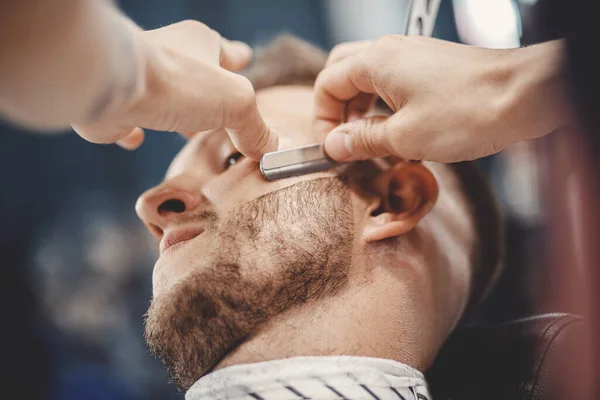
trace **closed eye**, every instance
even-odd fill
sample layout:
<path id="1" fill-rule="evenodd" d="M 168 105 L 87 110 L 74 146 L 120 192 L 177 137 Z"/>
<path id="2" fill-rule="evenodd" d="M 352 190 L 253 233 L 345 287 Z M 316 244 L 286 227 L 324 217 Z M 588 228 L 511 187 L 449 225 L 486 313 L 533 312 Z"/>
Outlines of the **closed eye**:
<path id="1" fill-rule="evenodd" d="M 226 170 L 230 167 L 234 165 L 242 158 L 243 158 L 243 154 L 239 152 L 235 152 L 228 156 L 225 161 L 224 170 Z"/>

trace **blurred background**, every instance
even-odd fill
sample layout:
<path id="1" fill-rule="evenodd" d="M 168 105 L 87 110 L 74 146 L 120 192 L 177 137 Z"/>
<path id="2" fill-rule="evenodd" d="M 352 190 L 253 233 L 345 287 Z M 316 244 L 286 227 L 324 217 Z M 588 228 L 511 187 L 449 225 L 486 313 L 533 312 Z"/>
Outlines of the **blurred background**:
<path id="1" fill-rule="evenodd" d="M 1 280 L 12 285 L 2 290 L 2 317 L 6 338 L 2 344 L 11 366 L 33 380 L 20 382 L 24 390 L 45 399 L 182 399 L 161 365 L 148 355 L 143 339 L 143 319 L 151 294 L 151 274 L 156 254 L 155 245 L 133 212 L 137 195 L 160 181 L 170 161 L 184 143 L 177 134 L 149 133 L 145 144 L 132 154 L 115 146 L 91 145 L 70 131 L 52 136 L 23 132 L 0 121 L 1 226 L 0 230 Z M 121 0 L 121 8 L 144 29 L 152 29 L 185 19 L 200 20 L 227 37 L 259 46 L 280 33 L 292 33 L 327 50 L 341 41 L 373 39 L 388 34 L 405 32 L 410 0 Z M 507 223 L 507 248 L 505 272 L 495 293 L 468 323 L 490 323 L 522 317 L 543 311 L 571 311 L 554 305 L 540 306 L 535 302 L 550 279 L 546 266 L 548 250 L 547 209 L 539 197 L 548 181 L 544 165 L 538 161 L 536 146 L 526 143 L 480 162 L 493 184 L 505 212 Z M 541 40 L 536 25 L 535 1 L 485 0 L 442 0 L 433 36 L 448 40 L 490 47 L 513 47 Z M 27 346 L 11 346 L 15 337 Z"/>

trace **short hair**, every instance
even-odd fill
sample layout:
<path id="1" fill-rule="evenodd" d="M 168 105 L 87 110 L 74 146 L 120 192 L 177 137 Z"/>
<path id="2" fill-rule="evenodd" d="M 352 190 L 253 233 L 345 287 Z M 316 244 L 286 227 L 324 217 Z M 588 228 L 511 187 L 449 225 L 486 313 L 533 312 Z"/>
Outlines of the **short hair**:
<path id="1" fill-rule="evenodd" d="M 467 199 L 475 226 L 476 238 L 472 255 L 472 282 L 465 315 L 471 314 L 490 292 L 501 272 L 504 253 L 504 226 L 503 217 L 490 184 L 481 170 L 472 162 L 446 164 L 454 173 L 458 179 L 463 193 Z M 313 86 L 317 76 L 324 66 L 328 55 L 322 50 L 300 39 L 288 34 L 283 34 L 256 50 L 254 61 L 244 73 L 256 90 L 283 85 L 302 85 Z M 388 106 L 379 98 L 376 104 L 390 111 Z"/>

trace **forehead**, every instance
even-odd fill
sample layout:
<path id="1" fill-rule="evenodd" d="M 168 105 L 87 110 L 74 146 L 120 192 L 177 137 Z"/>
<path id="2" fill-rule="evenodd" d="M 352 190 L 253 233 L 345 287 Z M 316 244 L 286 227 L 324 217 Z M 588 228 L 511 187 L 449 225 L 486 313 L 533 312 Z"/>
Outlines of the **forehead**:
<path id="1" fill-rule="evenodd" d="M 308 86 L 291 85 L 287 86 L 279 86 L 262 89 L 256 93 L 256 101 L 261 114 L 268 126 L 277 133 L 279 140 L 279 150 L 302 146 L 323 141 L 324 137 L 313 129 L 313 88 Z M 226 131 L 222 129 L 198 133 L 191 138 L 172 162 L 166 177 L 183 168 L 193 159 L 202 156 L 213 155 L 233 151 L 232 145 Z"/>
<path id="2" fill-rule="evenodd" d="M 306 86 L 276 86 L 258 91 L 256 97 L 259 110 L 268 125 L 277 132 L 284 145 L 286 141 L 297 141 L 304 137 L 312 143 L 316 141 L 325 139 L 313 131 L 313 91 L 312 87 Z"/>

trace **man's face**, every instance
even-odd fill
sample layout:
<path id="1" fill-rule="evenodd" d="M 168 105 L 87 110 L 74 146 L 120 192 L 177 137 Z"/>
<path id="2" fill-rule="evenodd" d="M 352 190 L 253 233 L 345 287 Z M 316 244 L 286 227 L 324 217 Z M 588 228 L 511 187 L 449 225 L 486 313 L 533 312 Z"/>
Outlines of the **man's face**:
<path id="1" fill-rule="evenodd" d="M 411 230 L 422 217 L 428 214 L 437 198 L 437 182 L 423 165 L 400 162 L 369 180 L 369 188 L 344 183 L 335 170 L 272 182 L 263 179 L 257 163 L 239 157 L 225 131 L 219 130 L 195 135 L 171 164 L 164 182 L 141 196 L 136 207 L 139 215 L 160 242 L 160 256 L 153 271 L 153 299 L 146 322 L 146 337 L 151 351 L 163 360 L 177 385 L 185 390 L 238 347 L 288 311 L 331 299 L 364 280 L 361 264 L 374 254 L 367 254 L 369 242 L 400 236 Z M 402 257 L 420 261 L 427 255 L 434 260 L 439 249 L 443 250 L 442 262 L 430 261 L 431 268 L 415 268 L 411 286 L 419 294 L 404 293 L 415 298 L 422 307 L 413 313 L 426 322 L 426 328 L 444 338 L 459 317 L 466 301 L 470 278 L 468 259 L 473 238 L 469 213 L 451 173 L 440 167 L 442 189 L 433 216 L 422 224 L 421 232 L 413 238 L 414 248 L 390 251 L 393 247 L 376 246 L 387 259 L 380 275 L 389 285 L 389 273 L 395 274 Z M 323 141 L 312 129 L 312 88 L 301 86 L 282 86 L 262 90 L 257 93 L 258 107 L 267 124 L 279 133 L 279 150 Z M 445 231 L 443 243 L 432 237 Z M 431 320 L 429 312 L 439 314 Z"/>
<path id="2" fill-rule="evenodd" d="M 171 163 L 163 183 L 143 194 L 135 207 L 142 220 L 150 227 L 150 231 L 160 240 L 160 257 L 155 266 L 153 274 L 153 292 L 155 297 L 168 290 L 176 283 L 197 270 L 190 260 L 204 255 L 220 243 L 218 238 L 206 231 L 208 226 L 214 225 L 217 219 L 221 221 L 242 204 L 301 182 L 336 176 L 334 172 L 324 172 L 272 182 L 265 180 L 259 171 L 258 164 L 242 157 L 233 146 L 226 132 L 222 129 L 198 134 L 191 139 Z M 311 129 L 312 109 L 312 89 L 304 86 L 286 86 L 266 89 L 258 93 L 257 100 L 261 113 L 271 128 L 279 133 L 279 150 L 320 142 L 322 138 Z"/>
<path id="3" fill-rule="evenodd" d="M 265 181 L 256 163 L 239 156 L 224 130 L 195 135 L 170 165 L 164 182 L 141 196 L 136 207 L 139 215 L 160 241 L 160 255 L 153 272 L 153 302 L 148 314 L 147 337 L 151 350 L 164 360 L 177 384 L 185 389 L 212 368 L 237 345 L 253 334 L 272 318 L 294 307 L 339 293 L 346 286 L 354 239 L 354 219 L 349 190 L 333 171 L 272 182 Z M 286 86 L 262 90 L 256 95 L 260 110 L 267 123 L 280 134 L 279 148 L 284 149 L 322 141 L 311 129 L 312 93 L 311 88 Z"/>

